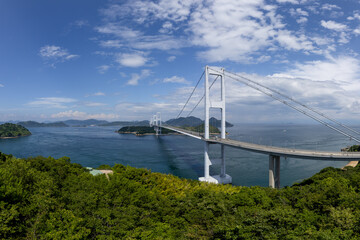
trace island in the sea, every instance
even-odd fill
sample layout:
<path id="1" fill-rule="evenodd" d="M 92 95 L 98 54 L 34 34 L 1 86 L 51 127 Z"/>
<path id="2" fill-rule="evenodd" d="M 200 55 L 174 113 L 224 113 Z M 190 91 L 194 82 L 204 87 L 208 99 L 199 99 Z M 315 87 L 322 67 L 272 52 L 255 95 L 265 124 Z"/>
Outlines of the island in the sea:
<path id="1" fill-rule="evenodd" d="M 120 128 L 117 132 L 120 134 L 134 134 L 138 136 L 147 135 L 151 135 L 156 134 L 156 133 L 153 127 L 147 126 L 127 126 Z M 200 125 L 192 127 L 179 127 L 189 131 L 204 133 L 204 124 L 200 124 Z M 162 128 L 161 133 L 162 135 L 173 134 L 179 134 L 171 130 L 164 128 Z M 210 125 L 210 134 L 218 134 L 221 132 L 220 131 L 217 127 Z"/>
<path id="2" fill-rule="evenodd" d="M 152 135 L 156 133 L 153 127 L 147 126 L 126 126 L 121 128 L 117 131 L 117 132 L 121 134 L 134 134 L 138 136 L 145 135 Z M 176 132 L 163 128 L 162 130 L 162 134 L 172 134 Z"/>
<path id="3" fill-rule="evenodd" d="M 20 125 L 16 124 L 9 123 L 5 123 L 0 125 L 0 139 L 10 138 L 14 138 L 31 135 L 31 132 L 26 128 Z"/>

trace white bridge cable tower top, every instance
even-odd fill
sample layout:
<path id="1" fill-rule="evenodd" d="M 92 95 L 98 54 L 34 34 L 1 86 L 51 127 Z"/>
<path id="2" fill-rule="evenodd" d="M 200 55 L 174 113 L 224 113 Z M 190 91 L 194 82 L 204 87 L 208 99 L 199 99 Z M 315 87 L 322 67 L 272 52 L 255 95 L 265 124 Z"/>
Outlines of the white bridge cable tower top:
<path id="1" fill-rule="evenodd" d="M 319 118 L 308 112 L 295 106 L 284 100 L 260 88 L 261 87 L 266 89 L 281 96 L 285 97 L 293 102 L 294 102 L 301 105 L 301 106 L 305 106 L 304 105 L 297 101 L 293 101 L 293 99 L 283 94 L 279 94 L 277 90 L 273 90 L 263 85 L 251 80 L 233 73 L 224 70 L 224 74 L 228 77 L 234 80 L 242 83 L 249 87 L 250 87 L 276 100 L 284 104 L 305 115 L 311 118 L 329 128 L 359 143 L 360 143 L 360 140 L 350 134 L 347 133 L 327 123 Z M 216 72 L 221 73 L 220 71 L 214 69 L 210 69 Z M 321 114 L 317 113 L 323 117 L 324 114 Z M 256 85 L 258 86 L 253 86 Z"/>

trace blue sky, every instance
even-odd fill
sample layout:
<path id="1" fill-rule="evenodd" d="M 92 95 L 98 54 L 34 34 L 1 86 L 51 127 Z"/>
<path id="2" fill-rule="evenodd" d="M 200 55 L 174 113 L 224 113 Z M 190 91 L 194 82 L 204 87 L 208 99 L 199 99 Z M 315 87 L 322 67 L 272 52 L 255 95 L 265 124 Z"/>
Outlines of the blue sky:
<path id="1" fill-rule="evenodd" d="M 163 119 L 173 118 L 179 112 L 206 65 L 221 66 L 232 72 L 237 72 L 283 92 L 338 119 L 357 123 L 360 116 L 360 0 L 323 1 L 303 0 L 200 1 L 196 0 L 168 1 L 163 0 L 153 1 L 95 1 L 1 0 L 0 8 L 0 121 L 17 120 L 55 121 L 67 119 L 81 119 L 96 118 L 110 121 L 147 119 L 158 111 L 162 112 Z M 228 119 L 234 122 L 303 121 L 303 116 L 236 82 L 227 81 Z M 202 96 L 201 89 L 195 94 L 184 114 L 191 109 Z M 202 111 L 200 106 L 195 115 L 201 117 Z"/>

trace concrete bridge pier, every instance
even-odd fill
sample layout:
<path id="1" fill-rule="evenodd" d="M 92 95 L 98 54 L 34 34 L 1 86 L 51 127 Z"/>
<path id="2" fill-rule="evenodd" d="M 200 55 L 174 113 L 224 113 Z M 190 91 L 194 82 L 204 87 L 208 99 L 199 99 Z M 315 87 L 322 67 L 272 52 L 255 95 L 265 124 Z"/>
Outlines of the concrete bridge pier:
<path id="1" fill-rule="evenodd" d="M 280 156 L 273 155 L 269 155 L 269 187 L 280 189 Z"/>

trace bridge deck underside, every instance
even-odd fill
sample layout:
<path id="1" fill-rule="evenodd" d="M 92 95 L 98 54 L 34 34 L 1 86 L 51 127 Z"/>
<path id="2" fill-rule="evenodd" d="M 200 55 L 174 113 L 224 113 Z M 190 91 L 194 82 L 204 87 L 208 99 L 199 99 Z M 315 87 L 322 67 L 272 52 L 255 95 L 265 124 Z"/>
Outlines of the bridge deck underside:
<path id="1" fill-rule="evenodd" d="M 286 157 L 293 158 L 308 159 L 315 160 L 322 160 L 345 161 L 349 161 L 360 160 L 360 153 L 340 152 L 326 152 L 309 150 L 295 149 L 285 148 L 270 146 L 256 144 L 227 139 L 216 138 L 204 139 L 202 134 L 195 132 L 189 131 L 181 128 L 170 126 L 162 126 L 162 127 L 191 137 L 212 143 L 222 144 L 228 146 L 245 150 L 258 153 L 270 155 Z"/>

